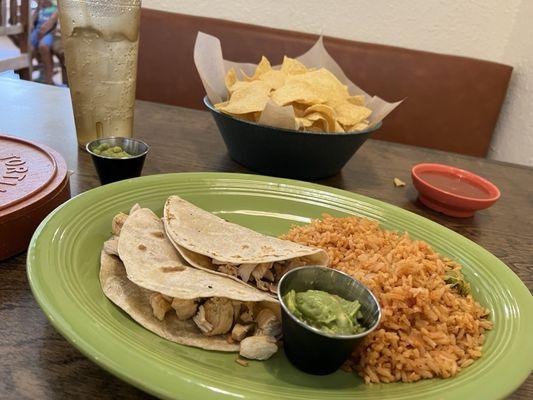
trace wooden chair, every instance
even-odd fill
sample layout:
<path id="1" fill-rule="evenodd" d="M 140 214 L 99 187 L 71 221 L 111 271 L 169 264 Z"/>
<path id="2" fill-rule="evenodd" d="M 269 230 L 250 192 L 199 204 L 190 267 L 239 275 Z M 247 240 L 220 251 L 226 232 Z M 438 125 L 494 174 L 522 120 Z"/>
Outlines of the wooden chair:
<path id="1" fill-rule="evenodd" d="M 0 48 L 0 72 L 8 70 L 13 70 L 18 71 L 22 79 L 31 80 L 32 66 L 31 48 L 30 41 L 31 23 L 30 0 L 0 0 L 0 36 L 7 36 L 15 43 L 20 50 L 20 54 L 15 55 L 9 54 L 4 57 Z"/>
<path id="2" fill-rule="evenodd" d="M 386 118 L 382 128 L 372 137 L 381 139 L 477 156 L 486 156 L 511 75 L 512 67 L 488 61 L 326 37 L 325 46 L 350 78 L 370 94 L 375 94 L 389 101 L 405 99 L 404 103 Z M 220 37 L 225 58 L 242 62 L 257 62 L 263 54 L 276 63 L 280 62 L 283 55 L 296 56 L 307 50 L 318 38 L 313 35 L 221 20 L 142 9 L 137 89 L 137 98 L 187 107 L 203 109 L 202 98 L 205 93 L 193 63 L 193 47 L 197 32 L 201 31 Z"/>
<path id="3" fill-rule="evenodd" d="M 54 35 L 54 42 L 51 50 L 53 55 L 58 59 L 58 63 L 54 64 L 54 68 L 59 68 L 61 72 L 62 82 L 64 85 L 68 86 L 68 81 L 66 67 L 64 50 L 61 39 L 60 35 L 56 28 Z"/>

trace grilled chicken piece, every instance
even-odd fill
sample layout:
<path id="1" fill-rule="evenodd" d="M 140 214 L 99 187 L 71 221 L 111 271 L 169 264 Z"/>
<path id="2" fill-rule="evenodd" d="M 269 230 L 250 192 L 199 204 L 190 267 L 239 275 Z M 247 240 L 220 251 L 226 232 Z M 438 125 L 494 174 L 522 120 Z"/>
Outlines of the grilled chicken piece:
<path id="1" fill-rule="evenodd" d="M 274 281 L 274 276 L 271 269 L 266 270 L 263 276 L 263 279 L 267 281 L 272 282 Z"/>
<path id="2" fill-rule="evenodd" d="M 192 318 L 196 314 L 198 307 L 198 303 L 197 305 L 196 299 L 181 299 L 175 298 L 172 300 L 171 307 L 174 309 L 179 320 L 186 320 Z"/>
<path id="3" fill-rule="evenodd" d="M 276 336 L 280 335 L 282 331 L 281 327 L 281 323 L 277 316 L 275 315 L 273 311 L 267 308 L 263 308 L 258 314 L 256 318 L 257 326 L 258 329 L 257 332 L 258 335 Z"/>
<path id="4" fill-rule="evenodd" d="M 237 322 L 233 328 L 231 334 L 231 338 L 235 341 L 242 341 L 246 336 L 252 332 L 254 328 L 254 324 L 245 324 L 247 325 L 239 324 Z"/>
<path id="5" fill-rule="evenodd" d="M 225 273 L 229 275 L 237 277 L 238 271 L 238 270 L 237 266 L 229 264 L 222 264 L 224 265 L 220 265 L 217 270 L 219 272 Z"/>
<path id="6" fill-rule="evenodd" d="M 270 284 L 261 280 L 256 280 L 256 282 L 255 282 L 258 289 L 265 291 L 269 291 L 270 287 Z"/>
<path id="7" fill-rule="evenodd" d="M 223 334 L 230 331 L 233 324 L 233 316 L 234 310 L 232 301 L 226 298 L 214 297 L 207 300 L 204 304 L 206 319 L 214 326 L 210 334 L 211 335 Z"/>
<path id="8" fill-rule="evenodd" d="M 171 308 L 170 302 L 166 300 L 162 294 L 158 293 L 153 293 L 150 297 L 150 304 L 152 308 L 152 312 L 157 319 L 161 321 L 164 319 L 166 314 Z"/>
<path id="9" fill-rule="evenodd" d="M 239 317 L 242 305 L 242 301 L 232 300 L 233 310 L 233 317 L 234 321 L 232 322 L 236 323 Z"/>
<path id="10" fill-rule="evenodd" d="M 118 251 L 118 237 L 116 236 L 104 242 L 103 250 L 108 254 L 112 255 L 119 256 Z"/>
<path id="11" fill-rule="evenodd" d="M 128 217 L 128 214 L 122 213 L 118 213 L 120 214 L 115 215 L 112 221 L 112 231 L 114 235 L 118 236 L 124 223 Z"/>
<path id="12" fill-rule="evenodd" d="M 251 336 L 243 339 L 240 343 L 240 347 L 239 354 L 244 357 L 249 359 L 264 360 L 269 358 L 277 352 L 278 348 L 276 344 L 276 339 L 271 336 Z"/>
<path id="13" fill-rule="evenodd" d="M 253 269 L 252 275 L 256 281 L 259 281 L 263 279 L 263 277 L 267 271 L 271 268 L 273 263 L 269 262 L 270 263 L 262 263 L 258 264 L 254 270 Z"/>
<path id="14" fill-rule="evenodd" d="M 274 281 L 278 281 L 284 274 L 290 270 L 301 266 L 305 266 L 307 263 L 306 258 L 301 257 L 290 260 L 282 261 L 275 262 L 273 268 L 275 278 Z"/>
<path id="15" fill-rule="evenodd" d="M 244 282 L 248 282 L 252 273 L 256 267 L 258 265 L 254 263 L 244 263 L 239 266 L 238 271 L 238 275 Z"/>
<path id="16" fill-rule="evenodd" d="M 198 327 L 204 334 L 208 334 L 212 329 L 213 328 L 212 324 L 207 321 L 205 317 L 205 310 L 202 304 L 198 307 L 198 311 L 197 313 L 193 318 L 193 320 Z"/>
<path id="17" fill-rule="evenodd" d="M 287 270 L 284 272 L 288 272 L 287 271 L 298 267 L 305 266 L 307 263 L 306 259 L 303 257 L 299 257 L 294 259 L 286 261 L 286 266 Z"/>
<path id="18" fill-rule="evenodd" d="M 242 313 L 241 312 L 240 319 L 241 321 L 246 323 L 253 322 L 254 322 L 253 316 L 251 312 L 250 311 L 246 311 Z"/>
<path id="19" fill-rule="evenodd" d="M 254 315 L 255 303 L 251 302 L 243 302 L 242 305 L 241 309 L 242 311 L 239 318 L 243 323 L 251 323 L 255 322 L 254 319 Z"/>
<path id="20" fill-rule="evenodd" d="M 233 324 L 233 315 L 234 311 L 232 301 L 226 298 L 214 297 L 207 300 L 204 304 L 199 307 L 198 312 L 193 319 L 197 325 L 205 335 L 210 336 L 222 334 L 229 332 Z"/>
<path id="21" fill-rule="evenodd" d="M 273 266 L 275 281 L 278 281 L 283 275 L 287 270 L 287 269 L 284 262 L 275 262 Z"/>
<path id="22" fill-rule="evenodd" d="M 269 291 L 274 294 L 277 294 L 277 288 L 278 290 L 277 284 L 273 283 L 272 282 L 269 286 Z"/>

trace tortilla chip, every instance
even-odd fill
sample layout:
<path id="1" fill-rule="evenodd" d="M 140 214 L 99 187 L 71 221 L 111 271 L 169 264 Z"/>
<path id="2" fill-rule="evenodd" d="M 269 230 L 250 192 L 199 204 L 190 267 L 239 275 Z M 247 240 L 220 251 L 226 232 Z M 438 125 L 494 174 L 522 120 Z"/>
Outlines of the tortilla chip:
<path id="1" fill-rule="evenodd" d="M 342 133 L 367 129 L 369 125 L 367 119 L 372 112 L 369 108 L 364 106 L 366 98 L 362 95 L 350 95 L 347 86 L 342 84 L 331 72 L 324 68 L 308 68 L 298 60 L 285 56 L 279 69 L 273 69 L 267 58 L 263 56 L 251 77 L 242 72 L 243 80 L 238 80 L 233 67 L 226 74 L 225 81 L 230 97 L 228 101 L 219 103 L 214 106 L 221 111 L 237 118 L 255 122 L 262 120 L 262 124 L 279 124 L 274 117 L 281 121 L 288 121 L 289 129 L 318 131 Z M 290 121 L 289 113 L 271 113 L 264 118 L 260 117 L 269 101 L 273 107 L 292 107 L 294 114 L 294 126 Z"/>
<path id="2" fill-rule="evenodd" d="M 226 107 L 229 103 L 229 101 L 223 101 L 225 102 L 218 103 L 213 106 L 217 109 Z M 230 114 L 229 112 L 228 114 Z"/>
<path id="3" fill-rule="evenodd" d="M 336 112 L 337 120 L 339 123 L 345 126 L 352 126 L 357 124 L 368 118 L 372 112 L 370 109 L 362 106 L 356 106 L 348 102 L 339 102 L 332 106 Z"/>
<path id="4" fill-rule="evenodd" d="M 344 133 L 346 132 L 342 126 L 343 125 L 339 124 L 336 120 L 335 122 L 335 133 Z"/>
<path id="5" fill-rule="evenodd" d="M 236 81 L 233 85 L 228 88 L 228 90 L 231 98 L 231 94 L 233 94 L 233 92 L 243 89 L 244 89 L 250 86 L 252 82 L 244 81 Z"/>
<path id="6" fill-rule="evenodd" d="M 296 103 L 292 103 L 292 106 L 296 117 L 300 117 L 298 118 L 304 117 L 306 109 L 310 106 L 309 105 L 304 103 L 298 103 L 294 102 Z"/>
<path id="7" fill-rule="evenodd" d="M 366 119 L 365 121 L 359 123 L 352 126 L 346 128 L 346 132 L 355 132 L 362 131 L 368 129 L 369 125 L 369 123 Z"/>
<path id="8" fill-rule="evenodd" d="M 306 129 L 307 131 L 320 133 L 324 133 L 325 131 L 325 130 L 322 123 L 321 122 L 317 122 L 315 123 Z"/>
<path id="9" fill-rule="evenodd" d="M 271 64 L 270 63 L 268 59 L 264 56 L 263 55 L 252 77 L 247 76 L 244 72 L 241 71 L 243 75 L 243 79 L 247 81 L 252 81 L 256 80 L 260 77 L 265 73 L 272 70 Z"/>
<path id="10" fill-rule="evenodd" d="M 226 73 L 225 80 L 225 85 L 229 93 L 230 92 L 231 94 L 231 87 L 238 81 L 237 78 L 236 73 L 234 68 L 230 68 L 230 70 Z"/>
<path id="11" fill-rule="evenodd" d="M 261 112 L 254 112 L 250 113 L 242 114 L 237 114 L 225 113 L 237 119 L 243 120 L 251 122 L 256 122 L 258 121 L 261 114 Z"/>
<path id="12" fill-rule="evenodd" d="M 354 96 L 349 96 L 346 100 L 350 103 L 357 106 L 364 106 L 365 104 L 365 99 L 363 95 L 356 95 Z"/>
<path id="13" fill-rule="evenodd" d="M 306 128 L 310 127 L 313 123 L 312 121 L 306 118 L 295 117 L 295 129 L 299 130 L 303 130 Z"/>
<path id="14" fill-rule="evenodd" d="M 264 109 L 269 98 L 270 88 L 268 83 L 261 81 L 253 81 L 241 89 L 234 91 L 228 101 L 221 103 L 215 104 L 215 108 L 223 112 L 231 114 L 244 114 L 261 111 Z"/>
<path id="15" fill-rule="evenodd" d="M 323 104 L 318 104 L 308 107 L 305 111 L 305 115 L 304 115 L 307 119 L 309 114 L 319 113 L 325 119 L 327 123 L 327 127 L 326 131 L 331 132 L 335 130 L 336 117 L 334 109 L 327 105 Z M 314 120 L 310 118 L 309 118 L 309 119 Z"/>
<path id="16" fill-rule="evenodd" d="M 271 70 L 262 74 L 259 78 L 260 80 L 265 82 L 269 84 L 269 86 L 273 89 L 277 89 L 281 87 L 285 84 L 286 76 L 286 74 L 278 70 Z"/>
<path id="17" fill-rule="evenodd" d="M 288 75 L 294 75 L 308 72 L 308 69 L 299 61 L 295 59 L 284 56 L 284 57 L 280 70 L 284 73 Z"/>
<path id="18" fill-rule="evenodd" d="M 308 128 L 317 128 L 322 132 L 330 132 L 331 129 L 334 129 L 334 124 L 331 128 L 328 121 L 328 120 L 323 114 L 316 112 L 318 113 L 312 113 L 306 116 L 308 120 L 312 121 L 312 125 Z"/>
<path id="19" fill-rule="evenodd" d="M 291 75 L 287 80 L 287 86 L 295 82 L 306 82 L 316 97 L 322 100 L 321 102 L 326 102 L 332 100 L 339 100 L 346 99 L 349 95 L 347 87 L 340 82 L 333 74 L 324 68 L 321 68 L 317 70 L 296 75 Z"/>
<path id="20" fill-rule="evenodd" d="M 313 87 L 311 84 L 305 81 L 293 81 L 286 84 L 273 92 L 271 95 L 272 100 L 277 104 L 283 106 L 295 102 L 302 103 L 310 105 L 324 102 L 324 99 L 317 96 Z"/>

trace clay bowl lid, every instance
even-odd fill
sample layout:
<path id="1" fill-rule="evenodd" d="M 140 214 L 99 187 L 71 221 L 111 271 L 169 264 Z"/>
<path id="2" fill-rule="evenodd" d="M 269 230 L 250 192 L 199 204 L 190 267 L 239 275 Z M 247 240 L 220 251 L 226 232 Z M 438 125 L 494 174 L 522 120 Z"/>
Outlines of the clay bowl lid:
<path id="1" fill-rule="evenodd" d="M 21 213 L 29 213 L 32 209 L 43 206 L 63 188 L 68 177 L 68 173 L 66 163 L 59 153 L 46 146 L 18 138 L 4 135 L 0 135 L 0 221 L 4 222 L 21 216 Z M 29 224 L 37 221 L 28 221 Z"/>

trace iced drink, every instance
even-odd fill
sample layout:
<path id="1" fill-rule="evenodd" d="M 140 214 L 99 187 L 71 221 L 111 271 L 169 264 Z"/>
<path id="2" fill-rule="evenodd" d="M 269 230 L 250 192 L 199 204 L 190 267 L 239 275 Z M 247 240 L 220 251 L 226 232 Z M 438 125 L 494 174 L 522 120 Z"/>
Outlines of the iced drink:
<path id="1" fill-rule="evenodd" d="M 99 138 L 113 136 L 132 137 L 139 32 L 140 0 L 59 0 L 61 32 L 66 61 L 67 72 L 74 114 L 78 143 L 82 147 L 90 141 Z"/>

